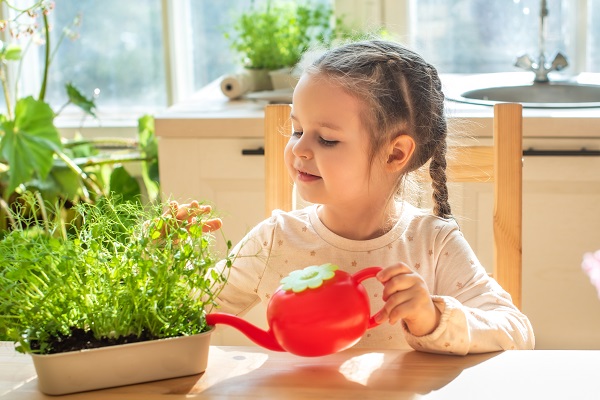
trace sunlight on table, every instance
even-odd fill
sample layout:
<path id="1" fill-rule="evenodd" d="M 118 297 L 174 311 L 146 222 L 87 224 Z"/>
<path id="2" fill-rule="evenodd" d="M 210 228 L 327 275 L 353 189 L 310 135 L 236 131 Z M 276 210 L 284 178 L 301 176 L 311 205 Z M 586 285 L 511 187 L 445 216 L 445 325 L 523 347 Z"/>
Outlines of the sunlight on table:
<path id="1" fill-rule="evenodd" d="M 340 366 L 339 371 L 347 380 L 361 384 L 366 386 L 371 375 L 374 372 L 382 366 L 384 361 L 384 353 L 370 353 L 350 358 Z"/>
<path id="2" fill-rule="evenodd" d="M 210 352 L 211 359 L 216 360 L 225 360 L 222 363 L 216 362 L 210 365 L 205 374 L 204 378 L 199 385 L 201 387 L 209 387 L 215 385 L 220 382 L 239 376 L 247 374 L 260 368 L 268 360 L 269 356 L 263 353 L 255 353 L 240 351 L 225 350 L 215 347 L 211 347 Z M 232 359 L 237 360 L 232 369 L 232 364 L 227 360 Z M 228 371 L 225 373 L 222 371 Z"/>

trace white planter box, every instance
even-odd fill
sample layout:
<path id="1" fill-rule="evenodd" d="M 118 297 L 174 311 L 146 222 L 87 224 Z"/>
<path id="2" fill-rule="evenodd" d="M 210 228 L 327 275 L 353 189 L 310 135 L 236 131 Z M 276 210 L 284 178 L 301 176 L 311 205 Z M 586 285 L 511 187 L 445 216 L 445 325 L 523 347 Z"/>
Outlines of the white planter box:
<path id="1" fill-rule="evenodd" d="M 59 395 L 171 378 L 197 374 L 203 372 L 206 368 L 212 330 L 196 335 L 171 338 L 72 352 L 45 355 L 31 354 L 38 377 L 38 390 L 51 395 Z"/>

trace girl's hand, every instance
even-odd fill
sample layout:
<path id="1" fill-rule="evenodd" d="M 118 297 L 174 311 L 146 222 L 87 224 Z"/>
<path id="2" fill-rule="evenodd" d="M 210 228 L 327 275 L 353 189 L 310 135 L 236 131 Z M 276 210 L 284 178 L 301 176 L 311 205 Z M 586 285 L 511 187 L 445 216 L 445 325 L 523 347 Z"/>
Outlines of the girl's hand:
<path id="1" fill-rule="evenodd" d="M 414 272 L 406 265 L 402 263 L 388 267 L 379 272 L 375 277 L 384 285 L 383 296 L 385 304 L 382 310 L 375 316 L 375 320 L 380 323 L 387 319 L 392 325 L 402 319 L 406 324 L 409 331 L 416 336 L 423 336 L 433 332 L 439 324 L 441 313 L 434 305 L 427 287 L 421 276 Z"/>
<path id="2" fill-rule="evenodd" d="M 211 210 L 211 207 L 207 205 L 201 205 L 196 201 L 192 201 L 191 203 L 179 205 L 177 201 L 172 201 L 164 212 L 161 218 L 156 218 L 152 221 L 145 221 L 143 227 L 146 232 L 153 223 L 157 223 L 162 219 L 163 221 L 168 218 L 174 218 L 177 222 L 176 224 L 179 228 L 179 221 L 186 221 L 190 224 L 197 223 L 199 218 L 206 214 L 210 214 Z M 201 222 L 203 222 L 202 229 L 203 232 L 211 232 L 220 229 L 222 225 L 222 221 L 218 218 L 211 218 Z M 174 224 L 162 224 L 158 236 L 153 238 L 153 240 L 158 240 L 157 243 L 161 242 L 159 239 L 165 238 L 170 229 L 175 228 Z"/>
<path id="3" fill-rule="evenodd" d="M 205 214 L 210 214 L 211 210 L 211 206 L 207 205 L 201 205 L 195 200 L 188 204 L 180 204 L 175 201 L 169 202 L 169 208 L 165 211 L 163 215 L 168 216 L 170 215 L 180 221 L 186 221 L 191 224 L 196 222 Z M 203 222 L 202 229 L 205 232 L 211 232 L 220 229 L 222 225 L 221 219 L 217 218 L 212 218 Z"/>

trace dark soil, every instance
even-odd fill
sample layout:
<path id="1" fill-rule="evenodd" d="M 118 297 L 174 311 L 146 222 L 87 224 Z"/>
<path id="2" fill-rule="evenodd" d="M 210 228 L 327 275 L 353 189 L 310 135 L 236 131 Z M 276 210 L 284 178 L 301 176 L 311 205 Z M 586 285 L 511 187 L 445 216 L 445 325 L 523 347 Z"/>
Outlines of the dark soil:
<path id="1" fill-rule="evenodd" d="M 96 339 L 91 331 L 87 331 L 77 328 L 72 328 L 69 335 L 61 335 L 51 338 L 50 343 L 50 350 L 46 353 L 51 354 L 98 348 L 123 344 L 147 341 L 157 339 L 144 332 L 140 336 L 131 335 L 114 338 L 110 338 L 104 337 L 100 339 Z M 31 343 L 31 349 L 35 351 L 40 349 L 39 343 L 35 341 Z"/>

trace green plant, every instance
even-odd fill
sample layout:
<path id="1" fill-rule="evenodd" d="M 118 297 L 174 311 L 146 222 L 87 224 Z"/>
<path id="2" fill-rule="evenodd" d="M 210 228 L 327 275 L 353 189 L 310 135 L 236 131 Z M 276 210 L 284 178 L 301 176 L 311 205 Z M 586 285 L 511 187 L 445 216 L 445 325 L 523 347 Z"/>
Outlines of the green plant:
<path id="1" fill-rule="evenodd" d="M 74 30 L 79 23 L 79 17 L 75 18 L 73 25 L 65 28 L 57 40 L 56 46 L 52 47 L 48 14 L 54 10 L 54 3 L 45 0 L 34 2 L 30 7 L 19 9 L 4 0 L 0 2 L 17 13 L 14 19 L 0 21 L 0 28 L 11 32 L 12 42 L 0 42 L 0 77 L 6 105 L 6 112 L 0 116 L 0 232 L 8 227 L 5 218 L 9 216 L 8 210 L 20 201 L 21 196 L 29 191 L 41 193 L 42 197 L 52 203 L 59 201 L 67 207 L 80 202 L 91 203 L 112 192 L 120 194 L 123 200 L 139 199 L 142 191 L 136 179 L 127 172 L 122 164 L 132 162 L 142 162 L 144 181 L 150 200 L 156 200 L 158 195 L 157 145 L 154 136 L 152 116 L 145 116 L 139 120 L 139 140 L 116 138 L 87 139 L 79 137 L 69 140 L 62 138 L 54 123 L 56 117 L 69 104 L 74 104 L 83 110 L 86 115 L 96 118 L 96 105 L 94 99 L 86 97 L 71 83 L 65 85 L 68 102 L 55 112 L 45 100 L 49 70 L 56 51 L 65 37 L 73 35 Z M 42 81 L 38 96 L 17 97 L 17 88 L 11 88 L 11 81 L 18 81 L 25 57 L 32 44 L 40 41 L 44 47 Z M 23 48 L 19 43 L 28 37 L 30 42 Z M 16 79 L 9 79 L 10 71 L 17 71 Z M 120 152 L 113 151 L 115 146 L 119 148 Z"/>
<path id="2" fill-rule="evenodd" d="M 25 204 L 12 216 L 16 226 L 0 242 L 0 337 L 18 343 L 19 352 L 55 353 L 82 334 L 85 341 L 133 341 L 195 334 L 207 330 L 205 314 L 226 281 L 228 268 L 218 274 L 213 268 L 217 260 L 213 247 L 213 235 L 202 231 L 204 220 L 191 223 L 178 221 L 158 206 L 147 209 L 134 202 L 121 202 L 110 197 L 104 197 L 94 205 L 82 203 L 74 207 L 80 223 L 65 224 L 60 218 L 44 219 L 41 225 L 31 215 L 57 215 L 46 210 L 49 206 L 33 195 L 27 195 Z M 225 258 L 227 268 L 232 260 Z"/>
<path id="3" fill-rule="evenodd" d="M 230 40 L 231 48 L 240 55 L 242 64 L 247 68 L 258 69 L 276 69 L 295 66 L 300 60 L 303 54 L 310 46 L 319 43 L 327 46 L 337 37 L 347 34 L 348 30 L 343 25 L 340 19 L 334 20 L 331 6 L 324 4 L 319 4 L 288 2 L 274 2 L 268 1 L 263 5 L 259 7 L 252 4 L 250 9 L 240 14 L 236 19 L 233 26 L 232 33 L 226 32 L 224 36 Z"/>

